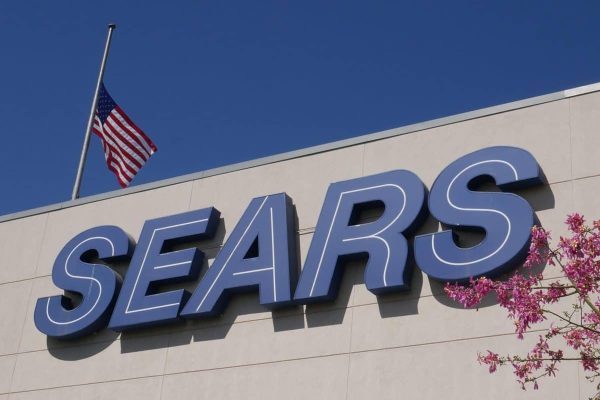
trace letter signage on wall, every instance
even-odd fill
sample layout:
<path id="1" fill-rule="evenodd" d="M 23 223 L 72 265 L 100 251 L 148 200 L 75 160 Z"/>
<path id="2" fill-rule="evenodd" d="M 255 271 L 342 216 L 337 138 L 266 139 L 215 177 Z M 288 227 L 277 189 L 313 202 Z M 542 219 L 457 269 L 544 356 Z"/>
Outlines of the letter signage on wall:
<path id="1" fill-rule="evenodd" d="M 132 256 L 133 243 L 126 233 L 116 226 L 101 226 L 84 231 L 69 241 L 57 256 L 52 273 L 53 282 L 61 289 L 79 294 L 82 300 L 76 305 L 63 295 L 41 298 L 36 302 L 34 318 L 37 329 L 51 337 L 66 339 L 82 336 L 106 327 L 118 331 L 166 323 L 182 319 L 219 315 L 225 308 L 231 295 L 240 291 L 257 290 L 261 304 L 270 308 L 330 300 L 336 297 L 345 261 L 357 258 L 366 259 L 365 286 L 376 295 L 409 289 L 412 270 L 408 261 L 413 252 L 417 267 L 436 280 L 463 282 L 472 277 L 495 276 L 519 265 L 526 253 L 530 240 L 530 230 L 534 222 L 534 212 L 526 200 L 509 191 L 542 183 L 542 172 L 530 152 L 515 147 L 489 147 L 463 156 L 446 167 L 435 180 L 429 194 L 420 179 L 411 171 L 397 170 L 330 184 L 301 273 L 298 280 L 295 215 L 291 198 L 284 193 L 267 195 L 253 199 L 193 292 L 182 290 L 158 289 L 172 283 L 197 280 L 204 254 L 195 247 L 175 251 L 165 250 L 165 243 L 212 239 L 219 223 L 220 213 L 212 207 L 146 221 Z M 412 247 L 407 239 L 422 223 L 427 215 L 427 210 L 444 225 L 444 230 L 415 237 Z M 483 232 L 483 241 L 469 247 L 460 247 L 454 239 L 455 229 L 472 229 Z M 120 276 L 106 265 L 91 263 L 90 252 L 107 265 L 117 258 L 131 258 L 122 286 Z M 479 181 L 492 178 L 501 192 L 478 191 L 474 186 Z M 360 213 L 374 209 L 381 211 L 375 219 L 361 220 Z"/>

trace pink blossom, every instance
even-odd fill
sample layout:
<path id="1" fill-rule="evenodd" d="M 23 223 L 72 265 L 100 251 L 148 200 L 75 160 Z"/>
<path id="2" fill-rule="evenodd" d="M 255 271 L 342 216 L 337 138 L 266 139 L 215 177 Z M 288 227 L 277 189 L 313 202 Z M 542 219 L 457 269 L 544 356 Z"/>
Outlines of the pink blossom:
<path id="1" fill-rule="evenodd" d="M 565 220 L 571 235 L 560 238 L 556 249 L 549 249 L 550 233 L 543 228 L 534 226 L 531 231 L 531 241 L 528 256 L 524 264 L 525 268 L 543 264 L 559 265 L 562 271 L 563 279 L 547 283 L 542 273 L 534 274 L 516 273 L 504 280 L 494 280 L 484 277 L 473 279 L 465 286 L 447 283 L 444 289 L 449 297 L 466 307 L 476 307 L 487 294 L 494 293 L 500 306 L 506 309 L 508 317 L 513 320 L 517 337 L 521 339 L 531 328 L 550 317 L 554 321 L 539 338 L 529 352 L 522 356 L 512 355 L 501 357 L 496 353 L 488 350 L 486 355 L 478 354 L 478 361 L 487 366 L 490 373 L 495 372 L 498 366 L 510 364 L 517 379 L 523 388 L 533 382 L 534 389 L 539 388 L 538 379 L 545 376 L 555 376 L 558 371 L 557 364 L 564 360 L 563 349 L 552 348 L 557 341 L 579 354 L 578 359 L 585 371 L 591 371 L 594 377 L 600 377 L 600 281 L 600 220 L 594 221 L 592 227 L 585 225 L 584 216 L 574 212 Z M 556 309 L 564 303 L 563 313 Z M 547 308 L 552 303 L 552 309 Z"/>
<path id="2" fill-rule="evenodd" d="M 458 302 L 466 308 L 474 307 L 481 302 L 481 301 L 494 287 L 493 281 L 484 277 L 481 277 L 476 280 L 470 279 L 469 287 L 465 287 L 455 283 L 454 284 L 446 283 L 444 290 L 451 299 Z"/>
<path id="3" fill-rule="evenodd" d="M 526 259 L 524 266 L 529 267 L 544 264 L 548 259 L 548 242 L 550 238 L 550 233 L 543 228 L 542 227 L 534 226 L 531 231 L 531 240 L 528 257 Z"/>
<path id="4" fill-rule="evenodd" d="M 547 290 L 544 295 L 544 299 L 545 303 L 549 304 L 558 302 L 563 296 L 565 296 L 567 291 L 564 285 L 558 282 L 552 282 Z"/>
<path id="5" fill-rule="evenodd" d="M 586 354 L 582 354 L 582 358 L 581 360 L 584 370 L 589 371 L 597 371 L 598 369 L 598 360 L 594 358 L 590 357 Z"/>
<path id="6" fill-rule="evenodd" d="M 500 359 L 499 355 L 488 350 L 487 352 L 488 354 L 484 356 L 480 352 L 478 355 L 478 360 L 480 364 L 484 364 L 489 366 L 488 371 L 489 369 L 489 373 L 493 373 L 497 370 L 497 366 L 500 365 Z"/>
<path id="7" fill-rule="evenodd" d="M 583 226 L 584 222 L 585 222 L 583 216 L 577 213 L 575 213 L 568 215 L 568 216 L 565 223 L 568 225 L 569 229 L 573 232 L 579 232 Z"/>

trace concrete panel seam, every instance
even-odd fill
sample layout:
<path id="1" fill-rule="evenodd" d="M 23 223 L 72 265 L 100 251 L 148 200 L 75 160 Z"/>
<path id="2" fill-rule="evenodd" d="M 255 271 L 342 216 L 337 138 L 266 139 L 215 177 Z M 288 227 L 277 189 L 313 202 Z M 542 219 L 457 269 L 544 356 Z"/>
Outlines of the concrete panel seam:
<path id="1" fill-rule="evenodd" d="M 595 174 L 593 175 L 589 175 L 573 178 L 566 180 L 557 181 L 550 184 L 547 186 L 550 186 L 572 182 L 576 182 L 588 179 L 600 177 L 600 174 Z"/>
<path id="2" fill-rule="evenodd" d="M 16 348 L 18 353 L 21 346 L 23 339 L 23 335 L 27 321 L 28 310 L 31 303 L 31 299 L 33 290 L 33 282 L 31 282 L 29 286 L 29 292 L 27 298 L 28 299 L 26 312 L 24 314 L 20 332 L 19 340 Z M 12 389 L 13 381 L 19 356 L 17 356 L 13 365 L 13 369 L 11 373 L 10 381 L 9 386 L 9 390 Z"/>
<path id="3" fill-rule="evenodd" d="M 34 276 L 17 280 L 2 282 L 0 284 L 0 288 L 5 285 L 9 285 L 18 283 L 22 283 L 28 281 L 33 281 L 37 279 L 38 278 L 47 277 L 51 276 L 48 274 L 46 275 L 38 276 Z"/>
<path id="4" fill-rule="evenodd" d="M 159 399 L 163 400 L 163 396 L 164 380 L 166 374 L 169 351 L 171 347 L 171 338 L 173 333 L 168 334 L 167 342 L 167 346 L 164 358 L 162 373 L 160 382 L 159 393 Z"/>
<path id="5" fill-rule="evenodd" d="M 365 158 L 366 148 L 366 144 L 364 144 L 360 147 L 362 147 L 361 158 L 361 176 L 365 176 Z"/>
<path id="6" fill-rule="evenodd" d="M 194 186 L 196 186 L 192 183 L 191 185 L 190 183 L 190 192 L 189 197 L 187 210 L 191 210 L 191 206 L 194 192 Z"/>
<path id="7" fill-rule="evenodd" d="M 490 335 L 486 335 L 469 337 L 439 341 L 435 341 L 411 344 L 407 345 L 393 346 L 389 346 L 378 348 L 359 350 L 354 351 L 350 354 L 356 354 L 376 352 L 400 349 L 420 347 L 429 346 L 452 343 L 457 342 L 465 342 L 469 341 L 493 338 L 511 336 L 517 336 L 513 331 L 509 333 L 502 333 Z M 546 329 L 533 329 L 526 332 L 523 336 L 528 336 L 533 334 L 537 334 L 542 332 L 546 332 Z"/>
<path id="8" fill-rule="evenodd" d="M 46 239 L 48 222 L 49 218 L 49 213 L 46 213 L 46 217 L 45 217 L 40 245 L 37 256 L 36 257 L 36 265 L 35 274 L 37 277 L 37 273 L 39 269 L 40 260 L 43 247 Z"/>
<path id="9" fill-rule="evenodd" d="M 90 383 L 85 383 L 66 385 L 19 391 L 11 391 L 7 393 L 0 393 L 1 394 L 14 394 L 63 388 L 84 386 L 100 384 L 144 379 L 145 378 L 154 378 L 162 376 L 171 376 L 187 374 L 250 367 L 264 365 L 268 365 L 299 361 L 342 356 L 347 356 L 349 353 L 335 353 L 312 356 L 289 358 L 277 360 L 233 365 L 176 372 L 160 375 L 154 374 L 138 377 L 98 381 Z M 426 342 L 417 344 L 384 347 L 371 349 L 360 350 L 351 352 L 349 355 L 402 349 L 428 346 L 432 346 L 457 342 L 464 342 L 492 338 L 510 336 L 514 335 L 514 332 L 508 333 L 470 337 L 441 341 Z M 526 336 L 546 331 L 542 329 L 537 330 L 532 330 L 526 333 Z"/>
<path id="10" fill-rule="evenodd" d="M 350 371 L 351 359 L 352 348 L 353 328 L 354 311 L 353 309 L 349 311 L 351 312 L 350 319 L 350 333 L 349 331 L 350 336 L 349 340 L 348 357 L 348 363 L 346 373 L 346 388 L 345 399 L 348 400 L 350 383 L 350 375 L 351 369 Z"/>
<path id="11" fill-rule="evenodd" d="M 147 375 L 147 376 L 119 379 L 98 381 L 96 382 L 56 386 L 43 388 L 17 391 L 12 391 L 4 393 L 0 393 L 0 395 L 9 395 L 9 399 L 11 394 L 13 394 L 39 392 L 68 388 L 71 388 L 85 386 L 94 386 L 101 385 L 109 383 L 114 383 L 131 381 L 142 380 L 153 378 L 157 378 L 161 375 Z"/>

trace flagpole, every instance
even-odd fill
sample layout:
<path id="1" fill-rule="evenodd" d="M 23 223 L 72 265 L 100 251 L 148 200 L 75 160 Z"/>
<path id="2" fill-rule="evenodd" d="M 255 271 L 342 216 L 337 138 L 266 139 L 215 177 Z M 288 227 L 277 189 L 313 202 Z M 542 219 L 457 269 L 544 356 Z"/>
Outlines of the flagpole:
<path id="1" fill-rule="evenodd" d="M 100 70 L 95 90 L 87 126 L 81 155 L 76 178 L 72 194 L 72 200 L 78 199 L 81 182 L 89 145 L 89 141 L 93 125 L 100 86 L 102 82 L 104 71 L 108 56 L 113 31 L 117 26 L 114 24 L 108 24 L 108 32 L 103 57 L 101 63 Z"/>

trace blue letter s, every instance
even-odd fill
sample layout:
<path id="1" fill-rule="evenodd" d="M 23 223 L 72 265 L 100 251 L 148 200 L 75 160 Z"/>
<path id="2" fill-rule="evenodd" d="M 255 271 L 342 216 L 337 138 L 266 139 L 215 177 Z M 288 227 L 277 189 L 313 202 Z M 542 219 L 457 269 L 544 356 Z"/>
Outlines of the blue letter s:
<path id="1" fill-rule="evenodd" d="M 512 147 L 489 147 L 466 155 L 453 162 L 440 173 L 431 190 L 429 200 L 429 209 L 434 217 L 450 227 L 463 228 L 482 228 L 486 231 L 484 240 L 475 246 L 467 248 L 461 248 L 454 243 L 452 230 L 446 230 L 436 233 L 415 237 L 415 255 L 418 266 L 432 278 L 445 281 L 465 281 L 472 277 L 485 275 L 491 277 L 503 273 L 520 261 L 526 252 L 530 241 L 530 230 L 534 221 L 534 213 L 528 202 L 519 196 L 511 193 L 477 192 L 469 189 L 469 184 L 473 181 L 485 176 L 494 178 L 496 185 L 503 190 L 531 186 L 541 182 L 541 171 L 534 157 L 527 151 Z"/>
<path id="2" fill-rule="evenodd" d="M 119 228 L 115 226 L 100 226 L 82 232 L 66 244 L 57 257 L 53 267 L 52 280 L 56 286 L 65 290 L 77 292 L 83 296 L 81 303 L 72 308 L 70 299 L 60 295 L 38 299 L 35 308 L 34 319 L 36 327 L 47 336 L 65 339 L 78 337 L 98 330 L 106 326 L 120 285 L 120 280 L 117 274 L 108 267 L 103 265 L 86 263 L 81 259 L 85 252 L 96 251 L 101 261 L 129 255 L 132 246 L 128 236 Z"/>

